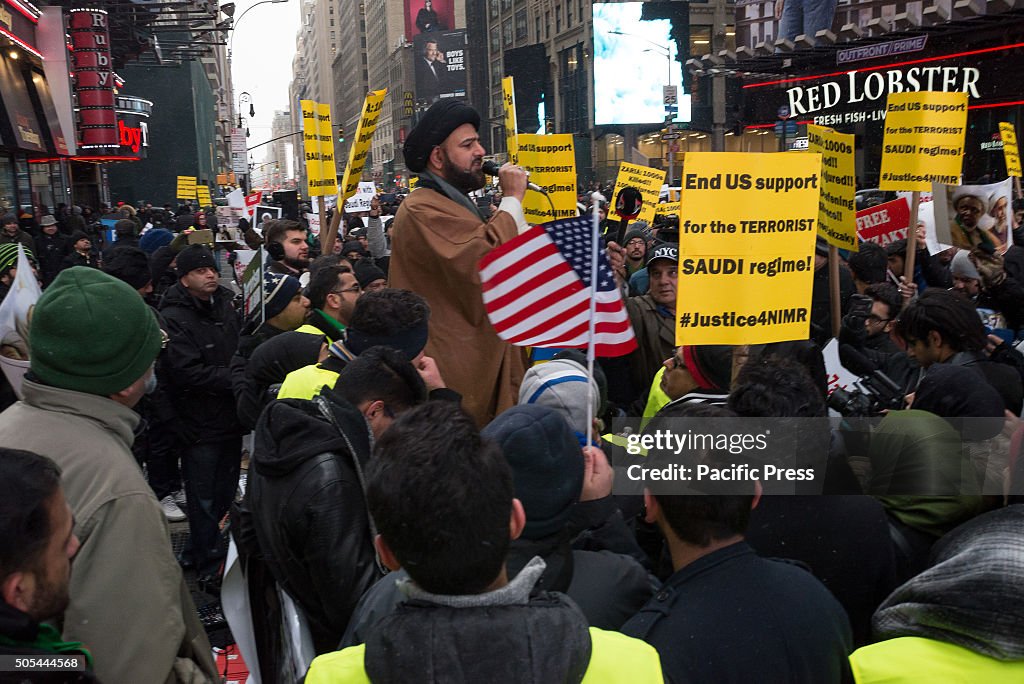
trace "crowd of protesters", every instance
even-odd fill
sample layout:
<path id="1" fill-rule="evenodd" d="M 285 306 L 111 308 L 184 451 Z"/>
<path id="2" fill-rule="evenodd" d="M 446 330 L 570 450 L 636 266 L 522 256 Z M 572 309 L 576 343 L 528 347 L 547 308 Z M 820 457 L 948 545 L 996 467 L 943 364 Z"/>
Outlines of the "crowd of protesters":
<path id="1" fill-rule="evenodd" d="M 476 263 L 488 250 L 524 232 L 525 171 L 506 164 L 491 203 L 472 202 L 466 194 L 482 186 L 479 115 L 461 103 L 441 101 L 407 138 L 404 154 L 422 187 L 394 206 L 375 197 L 367 213 L 342 219 L 338 239 L 322 250 L 299 220 L 266 220 L 256 237 L 271 259 L 261 283 L 263 305 L 246 317 L 212 250 L 181 238 L 201 220 L 158 221 L 152 208 L 121 210 L 115 241 L 100 248 L 68 213 L 2 228 L 0 282 L 11 284 L 15 241 L 30 249 L 44 289 L 32 315 L 21 398 L 0 416 L 0 654 L 82 656 L 88 669 L 66 681 L 220 681 L 181 568 L 210 596 L 222 591 L 228 535 L 237 549 L 247 618 L 230 626 L 252 636 L 246 665 L 264 681 L 718 682 L 1024 681 L 1024 458 L 1024 357 L 1013 346 L 1024 306 L 1024 247 L 917 256 L 914 278 L 902 277 L 907 244 L 864 245 L 841 264 L 842 320 L 834 327 L 828 296 L 828 246 L 817 245 L 809 339 L 750 347 L 676 346 L 678 218 L 622 225 L 602 213 L 603 244 L 636 336 L 637 350 L 624 357 L 598 359 L 591 376 L 582 350 L 530 355 L 497 339 L 483 314 Z M 649 434 L 683 419 L 806 419 L 818 427 L 790 436 L 789 451 L 825 464 L 819 490 L 784 493 L 768 481 L 731 493 L 614 492 L 627 436 L 613 428 L 624 417 L 643 418 Z M 831 393 L 823 350 L 836 328 L 843 365 L 881 388 L 857 396 Z M 309 659 L 299 658 L 283 627 L 296 619 L 308 636 Z M 188 521 L 189 545 L 178 558 L 171 550 L 168 523 Z M 820 427 L 832 407 L 847 422 Z M 867 430 L 850 427 L 871 414 L 878 418 Z"/>

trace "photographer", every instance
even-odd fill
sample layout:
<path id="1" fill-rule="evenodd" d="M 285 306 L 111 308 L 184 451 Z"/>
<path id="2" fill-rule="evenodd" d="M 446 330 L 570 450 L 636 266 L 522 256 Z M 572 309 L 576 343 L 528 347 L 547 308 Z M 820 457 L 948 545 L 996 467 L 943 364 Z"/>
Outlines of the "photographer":
<path id="1" fill-rule="evenodd" d="M 844 365 L 849 365 L 842 348 L 848 345 L 857 351 L 877 369 L 882 371 L 900 386 L 906 386 L 916 366 L 892 339 L 891 334 L 902 306 L 902 300 L 896 287 L 886 282 L 867 286 L 862 294 L 851 295 L 849 312 L 843 319 L 839 337 Z M 861 369 L 850 368 L 856 372 L 865 372 Z"/>

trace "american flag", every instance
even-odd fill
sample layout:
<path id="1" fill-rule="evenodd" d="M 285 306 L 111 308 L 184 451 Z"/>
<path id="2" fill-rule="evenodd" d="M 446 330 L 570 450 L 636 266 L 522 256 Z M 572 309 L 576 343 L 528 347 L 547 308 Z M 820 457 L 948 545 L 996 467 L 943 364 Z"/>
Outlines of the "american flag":
<path id="1" fill-rule="evenodd" d="M 597 287 L 591 288 L 591 243 L 595 237 L 592 217 L 585 216 L 557 221 L 532 227 L 526 232 L 493 250 L 480 261 L 479 268 L 485 308 L 492 325 L 501 339 L 518 346 L 557 347 L 586 347 L 589 339 L 590 297 L 595 295 L 595 356 L 619 356 L 633 351 L 637 345 L 622 299 L 603 250 L 598 256 Z"/>

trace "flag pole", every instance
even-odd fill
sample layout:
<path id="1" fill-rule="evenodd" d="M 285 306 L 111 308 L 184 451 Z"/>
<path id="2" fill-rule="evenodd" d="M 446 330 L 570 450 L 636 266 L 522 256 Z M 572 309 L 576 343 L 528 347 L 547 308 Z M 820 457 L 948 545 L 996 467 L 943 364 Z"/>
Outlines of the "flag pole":
<path id="1" fill-rule="evenodd" d="M 594 363 L 595 359 L 596 295 L 598 283 L 598 265 L 599 221 L 599 203 L 596 199 L 592 199 L 591 261 L 590 276 L 591 290 L 589 305 L 589 330 L 587 350 L 587 371 L 588 375 L 587 406 L 586 447 L 592 444 L 593 423 L 594 388 Z"/>

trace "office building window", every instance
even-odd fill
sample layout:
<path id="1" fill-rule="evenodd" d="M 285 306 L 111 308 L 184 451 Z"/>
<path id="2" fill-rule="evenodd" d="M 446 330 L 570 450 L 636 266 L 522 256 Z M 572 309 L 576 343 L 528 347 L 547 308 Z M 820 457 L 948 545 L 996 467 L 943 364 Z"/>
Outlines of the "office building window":
<path id="1" fill-rule="evenodd" d="M 511 20 L 505 20 L 502 25 L 502 45 L 505 47 L 510 47 L 513 42 L 513 28 Z"/>
<path id="2" fill-rule="evenodd" d="M 499 29 L 498 25 L 493 25 L 490 30 L 490 49 L 493 55 L 500 51 L 501 47 Z"/>
<path id="3" fill-rule="evenodd" d="M 527 10 L 524 8 L 517 11 L 515 17 L 515 37 L 517 41 L 524 41 L 528 39 L 528 27 Z"/>

